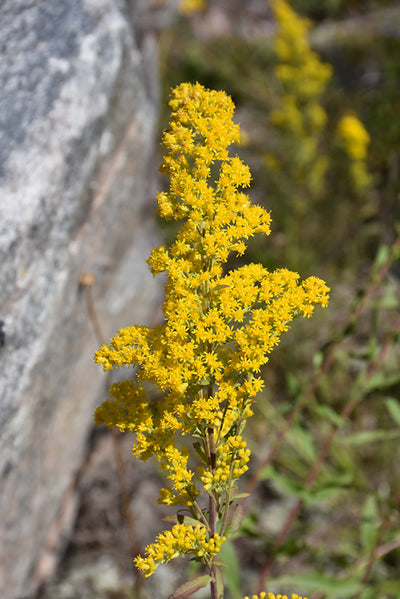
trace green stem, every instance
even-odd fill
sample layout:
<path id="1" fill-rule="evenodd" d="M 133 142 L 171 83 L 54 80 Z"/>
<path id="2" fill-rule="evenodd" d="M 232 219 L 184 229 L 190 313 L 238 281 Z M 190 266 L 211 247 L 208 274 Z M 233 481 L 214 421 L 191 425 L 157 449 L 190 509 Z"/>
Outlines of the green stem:
<path id="1" fill-rule="evenodd" d="M 215 442 L 214 435 L 214 428 L 210 427 L 207 432 L 208 436 L 208 444 L 210 453 L 209 458 L 209 468 L 210 472 L 214 473 L 216 464 Z M 216 502 L 214 497 L 211 493 L 209 496 L 209 513 L 210 535 L 211 537 L 215 534 L 216 530 Z"/>
<path id="2" fill-rule="evenodd" d="M 232 488 L 233 463 L 237 453 L 236 451 L 232 457 L 232 461 L 230 469 L 229 478 L 228 491 L 226 497 L 225 504 L 220 533 L 222 537 L 224 532 L 229 512 L 230 506 L 230 500 Z M 243 406 L 238 419 L 237 428 L 237 434 L 239 434 L 240 429 L 243 419 L 243 415 L 245 400 Z"/>
<path id="3" fill-rule="evenodd" d="M 197 501 L 194 501 L 193 504 L 195 508 L 201 519 L 209 531 L 209 528 L 210 530 L 209 524 L 198 504 Z M 195 515 L 196 511 L 192 514 Z"/>
<path id="4" fill-rule="evenodd" d="M 212 473 L 215 471 L 216 461 L 214 430 L 215 428 L 211 427 L 207 430 L 209 454 L 209 469 Z M 214 497 L 211 493 L 209 496 L 209 524 L 210 538 L 212 538 L 216 531 L 216 502 Z M 210 573 L 213 578 L 210 584 L 211 595 L 211 599 L 218 599 L 218 593 L 216 577 L 216 570 L 214 565 L 210 565 Z"/>

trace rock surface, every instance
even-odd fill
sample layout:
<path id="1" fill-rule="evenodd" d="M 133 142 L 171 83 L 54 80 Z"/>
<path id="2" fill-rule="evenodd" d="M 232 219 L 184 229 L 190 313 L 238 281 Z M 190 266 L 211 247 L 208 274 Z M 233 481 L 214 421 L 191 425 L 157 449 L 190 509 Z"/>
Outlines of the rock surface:
<path id="1" fill-rule="evenodd" d="M 66 0 L 59 2 L 20 0 L 3 0 L 0 4 L 0 43 L 2 50 L 0 88 L 0 319 L 3 323 L 0 350 L 0 594 L 3 599 L 29 598 L 54 567 L 54 560 L 73 521 L 76 507 L 75 480 L 85 451 L 93 410 L 104 392 L 105 377 L 91 359 L 98 344 L 88 309 L 88 290 L 80 283 L 83 273 L 91 273 L 96 281 L 91 290 L 94 305 L 106 339 L 124 325 L 152 320 L 159 303 L 160 287 L 147 270 L 145 259 L 157 240 L 153 224 L 154 201 L 148 184 L 155 167 L 151 164 L 156 102 L 154 95 L 154 53 L 150 39 L 139 41 L 125 5 L 113 0 Z"/>

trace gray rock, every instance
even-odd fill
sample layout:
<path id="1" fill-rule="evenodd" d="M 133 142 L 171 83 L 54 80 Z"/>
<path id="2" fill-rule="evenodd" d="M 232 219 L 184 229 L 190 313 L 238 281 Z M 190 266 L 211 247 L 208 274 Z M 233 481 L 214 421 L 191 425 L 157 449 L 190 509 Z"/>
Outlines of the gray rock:
<path id="1" fill-rule="evenodd" d="M 106 340 L 122 326 L 153 319 L 160 299 L 160 287 L 148 271 L 144 260 L 158 240 L 151 220 L 155 204 L 148 184 L 155 169 L 152 163 L 153 128 L 155 119 L 154 44 L 143 36 L 140 48 L 132 25 L 115 0 L 36 0 L 1 0 L 0 5 L 0 249 L 0 319 L 3 323 L 0 358 L 0 597 L 10 599 L 30 596 L 54 567 L 54 559 L 73 520 L 76 502 L 74 481 L 82 461 L 95 405 L 104 393 L 105 377 L 91 359 L 98 345 L 88 313 L 86 290 L 80 283 L 83 272 L 93 273 L 96 283 L 91 289 Z"/>

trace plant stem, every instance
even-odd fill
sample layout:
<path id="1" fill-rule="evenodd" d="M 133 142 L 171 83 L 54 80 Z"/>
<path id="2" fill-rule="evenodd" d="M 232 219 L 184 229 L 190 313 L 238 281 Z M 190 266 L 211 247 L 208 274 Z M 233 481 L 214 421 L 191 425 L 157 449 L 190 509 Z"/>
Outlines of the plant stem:
<path id="1" fill-rule="evenodd" d="M 216 461 L 214 430 L 215 428 L 211 427 L 207 430 L 208 439 L 209 457 L 209 469 L 212 473 L 215 471 Z M 209 494 L 209 522 L 210 538 L 212 538 L 216 531 L 216 501 L 213 495 Z M 210 573 L 213 578 L 210 584 L 211 595 L 211 599 L 218 599 L 218 593 L 216 577 L 216 570 L 214 565 L 211 565 L 210 569 Z"/>
<path id="2" fill-rule="evenodd" d="M 216 461 L 215 447 L 214 432 L 214 428 L 210 427 L 207 432 L 208 436 L 208 444 L 210 453 L 209 458 L 209 470 L 213 473 L 215 469 Z M 214 497 L 211 493 L 209 496 L 209 516 L 210 534 L 210 538 L 214 535 L 216 531 L 216 502 Z"/>

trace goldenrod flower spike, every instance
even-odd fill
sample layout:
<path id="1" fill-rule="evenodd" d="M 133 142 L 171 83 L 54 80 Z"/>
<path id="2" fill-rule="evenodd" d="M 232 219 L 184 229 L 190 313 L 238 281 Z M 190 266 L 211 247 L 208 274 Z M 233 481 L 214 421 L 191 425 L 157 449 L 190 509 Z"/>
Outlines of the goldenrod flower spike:
<path id="1" fill-rule="evenodd" d="M 137 367 L 133 379 L 112 385 L 111 397 L 96 410 L 95 421 L 135 433 L 134 453 L 144 461 L 155 454 L 170 484 L 161 490 L 159 502 L 184 508 L 172 529 L 162 533 L 134 562 L 147 577 L 161 564 L 187 554 L 206 565 L 209 571 L 205 584 L 211 580 L 212 598 L 217 597 L 217 565 L 214 560 L 226 538 L 229 511 L 232 507 L 237 480 L 247 469 L 250 453 L 242 434 L 246 420 L 251 415 L 254 398 L 264 385 L 259 373 L 282 334 L 296 316 L 310 317 L 315 305 L 327 305 L 329 288 L 315 276 L 300 282 L 299 275 L 282 268 L 271 273 L 260 264 L 249 264 L 235 270 L 223 268 L 232 252 L 241 255 L 246 249 L 246 241 L 255 234 L 270 235 L 270 215 L 260 206 L 252 204 L 241 188 L 247 187 L 252 179 L 248 168 L 238 157 L 229 155 L 228 146 L 239 139 L 239 126 L 233 123 L 234 102 L 223 92 L 208 90 L 199 84 L 184 83 L 173 90 L 170 105 L 172 109 L 171 124 L 162 139 L 166 152 L 161 169 L 170 179 L 169 189 L 157 197 L 161 217 L 182 220 L 181 227 L 169 250 L 162 246 L 154 249 L 148 261 L 153 276 L 166 271 L 164 323 L 154 328 L 135 325 L 122 329 L 111 341 L 96 352 L 95 360 L 106 370 L 122 366 Z M 159 389 L 157 401 L 148 399 L 146 389 L 149 383 Z M 188 464 L 194 449 L 201 464 L 193 471 Z M 201 489 L 208 498 L 208 506 L 202 507 L 198 503 Z"/>
<path id="2" fill-rule="evenodd" d="M 337 136 L 341 141 L 346 152 L 349 158 L 349 170 L 356 189 L 363 192 L 371 183 L 371 178 L 367 170 L 367 163 L 368 149 L 370 142 L 370 136 L 361 122 L 354 114 L 348 113 L 343 116 L 338 123 L 337 128 Z"/>
<path id="3" fill-rule="evenodd" d="M 254 595 L 250 598 L 253 599 L 287 599 L 289 598 L 285 595 L 280 595 L 282 594 L 275 595 L 272 593 L 267 593 L 263 592 L 259 594 L 261 595 Z M 297 595 L 298 594 L 292 594 L 291 599 L 303 599 L 302 597 Z M 244 599 L 250 599 L 247 595 Z M 305 596 L 304 599 L 308 599 Z"/>

